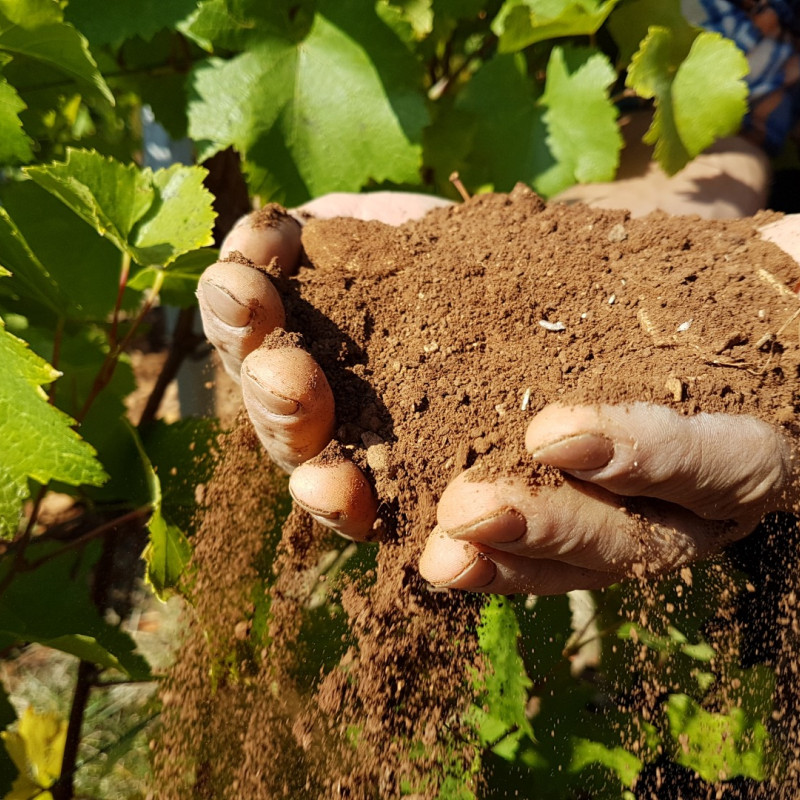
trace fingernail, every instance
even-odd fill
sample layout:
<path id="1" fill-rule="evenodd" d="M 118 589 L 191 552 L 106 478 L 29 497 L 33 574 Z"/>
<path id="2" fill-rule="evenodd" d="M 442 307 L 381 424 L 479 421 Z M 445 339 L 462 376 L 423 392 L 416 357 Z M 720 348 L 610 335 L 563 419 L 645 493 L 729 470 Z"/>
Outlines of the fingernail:
<path id="1" fill-rule="evenodd" d="M 521 539 L 527 531 L 527 521 L 519 512 L 512 508 L 504 508 L 476 521 L 448 530 L 443 528 L 450 538 L 460 540 L 476 540 L 497 543 L 509 543 Z"/>
<path id="2" fill-rule="evenodd" d="M 573 470 L 577 471 L 598 469 L 607 465 L 614 456 L 614 444 L 612 440 L 602 435 L 591 433 L 585 433 L 568 437 L 545 445 L 536 449 L 531 454 L 534 459 L 540 462 L 567 470 Z"/>
<path id="3" fill-rule="evenodd" d="M 419 561 L 419 570 L 423 578 L 431 585 L 438 588 L 459 588 L 480 589 L 491 583 L 496 575 L 496 565 L 471 543 L 454 541 L 438 528 L 432 533 L 427 542 Z"/>
<path id="4" fill-rule="evenodd" d="M 300 403 L 276 392 L 269 388 L 245 366 L 244 370 L 248 378 L 257 388 L 257 393 L 259 401 L 263 404 L 268 411 L 277 415 L 288 416 L 295 414 L 300 409 Z"/>
<path id="5" fill-rule="evenodd" d="M 202 289 L 204 297 L 214 314 L 227 324 L 233 327 L 244 327 L 249 323 L 252 316 L 251 309 L 237 300 L 226 290 L 210 282 L 205 282 Z"/>
<path id="6" fill-rule="evenodd" d="M 337 511 L 326 511 L 315 508 L 299 500 L 292 491 L 290 486 L 289 491 L 295 503 L 305 511 L 314 516 L 330 521 L 338 521 L 341 517 L 341 512 Z M 348 536 L 345 536 L 345 538 L 352 538 Z"/>
<path id="7" fill-rule="evenodd" d="M 455 577 L 444 583 L 433 584 L 439 588 L 462 588 L 466 590 L 478 590 L 490 585 L 497 575 L 497 567 L 484 553 L 478 553 L 474 561 Z"/>

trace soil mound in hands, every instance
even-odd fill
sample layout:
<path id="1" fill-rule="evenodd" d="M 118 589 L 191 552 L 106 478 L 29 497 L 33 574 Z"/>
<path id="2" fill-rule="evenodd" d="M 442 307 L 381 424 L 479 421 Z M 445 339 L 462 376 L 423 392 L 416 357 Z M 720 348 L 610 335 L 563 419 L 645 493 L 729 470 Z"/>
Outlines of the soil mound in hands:
<path id="1" fill-rule="evenodd" d="M 417 517 L 418 492 L 436 499 L 452 477 L 473 464 L 497 471 L 514 470 L 553 480 L 523 452 L 524 429 L 531 417 L 549 402 L 657 402 L 687 413 L 719 411 L 750 414 L 791 427 L 798 407 L 796 388 L 800 358 L 797 325 L 789 325 L 800 305 L 790 287 L 799 277 L 796 262 L 756 236 L 769 217 L 715 223 L 657 215 L 633 220 L 624 213 L 548 205 L 522 186 L 509 195 L 482 195 L 465 204 L 431 212 L 423 220 L 396 227 L 347 219 L 308 222 L 302 238 L 311 268 L 302 269 L 287 291 L 288 327 L 303 334 L 308 348 L 327 373 L 336 397 L 340 442 L 374 479 L 379 499 L 400 504 L 402 521 Z"/>
<path id="2" fill-rule="evenodd" d="M 756 236 L 769 217 L 716 223 L 657 215 L 632 221 L 625 213 L 543 204 L 536 195 L 520 187 L 509 195 L 484 195 L 398 227 L 346 219 L 308 222 L 302 237 L 308 262 L 292 280 L 275 277 L 287 306 L 287 325 L 322 365 L 335 395 L 338 421 L 335 444 L 364 469 L 380 497 L 381 539 L 374 568 L 340 592 L 348 629 L 338 662 L 324 668 L 305 695 L 298 687 L 297 649 L 306 585 L 329 539 L 297 509 L 286 519 L 268 591 L 269 623 L 263 646 L 240 662 L 219 668 L 227 647 L 242 655 L 254 615 L 251 584 L 263 558 L 263 525 L 238 517 L 234 549 L 224 509 L 232 493 L 258 494 L 252 436 L 234 435 L 207 496 L 219 498 L 197 532 L 197 575 L 202 615 L 169 688 L 173 719 L 185 718 L 197 729 L 205 718 L 231 710 L 226 723 L 207 728 L 204 754 L 198 755 L 200 738 L 167 730 L 163 775 L 190 762 L 198 777 L 188 795 L 177 791 L 162 796 L 293 797 L 437 797 L 448 778 L 467 786 L 476 751 L 475 735 L 461 722 L 471 702 L 475 668 L 481 666 L 475 634 L 481 600 L 463 593 L 431 592 L 416 572 L 416 563 L 435 520 L 435 503 L 450 480 L 466 468 L 522 474 L 539 483 L 561 481 L 559 472 L 537 466 L 523 450 L 524 431 L 530 418 L 549 402 L 658 402 L 690 415 L 702 411 L 752 414 L 795 432 L 799 359 L 795 262 Z M 243 583 L 229 580 L 215 589 L 215 574 L 227 570 L 235 551 Z M 218 604 L 226 618 L 212 625 L 217 637 L 204 634 Z M 274 497 L 277 477 L 267 480 Z"/>

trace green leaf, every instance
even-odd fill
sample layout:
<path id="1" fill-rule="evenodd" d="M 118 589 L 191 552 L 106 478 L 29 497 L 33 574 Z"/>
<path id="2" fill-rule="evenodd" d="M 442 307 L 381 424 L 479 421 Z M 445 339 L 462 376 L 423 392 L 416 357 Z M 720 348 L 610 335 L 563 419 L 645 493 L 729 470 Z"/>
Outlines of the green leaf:
<path id="1" fill-rule="evenodd" d="M 299 43 L 287 37 L 271 36 L 229 61 L 211 59 L 194 70 L 189 111 L 189 133 L 200 145 L 202 159 L 232 144 L 245 155 L 250 188 L 265 198 L 294 204 L 330 191 L 357 191 L 371 181 L 418 182 L 421 157 L 421 131 L 428 121 L 420 68 L 412 54 L 372 10 L 359 3 L 323 1 L 306 38 Z"/>
<path id="2" fill-rule="evenodd" d="M 42 484 L 55 480 L 74 486 L 85 484 L 98 485 L 105 480 L 106 474 L 96 459 L 94 451 L 72 428 L 72 419 L 48 403 L 41 386 L 52 382 L 60 374 L 30 350 L 25 342 L 8 333 L 0 319 L 0 365 L 4 379 L 0 383 L 0 406 L 9 411 L 0 418 L 0 439 L 3 443 L 0 459 L 0 537 L 10 537 L 16 532 L 23 502 L 29 495 L 28 479 L 32 478 Z"/>
<path id="3" fill-rule="evenodd" d="M 65 11 L 66 19 L 85 35 L 93 46 L 119 45 L 123 40 L 138 36 L 146 40 L 151 39 L 156 32 L 165 27 L 173 27 L 195 10 L 197 4 L 196 0 L 115 0 L 112 14 L 105 0 L 70 0 Z"/>
<path id="4" fill-rule="evenodd" d="M 32 157 L 31 141 L 24 132 L 18 113 L 27 107 L 14 88 L 8 84 L 6 80 L 0 77 L 0 164 L 11 164 L 29 161 Z"/>
<path id="5" fill-rule="evenodd" d="M 162 497 L 162 512 L 167 519 L 185 531 L 191 531 L 195 521 L 197 507 L 195 491 L 198 485 L 206 483 L 210 478 L 213 471 L 217 437 L 220 431 L 218 423 L 214 420 L 201 418 L 186 418 L 170 424 L 159 420 L 148 426 L 142 433 L 142 444 L 160 482 Z"/>
<path id="6" fill-rule="evenodd" d="M 191 546 L 183 533 L 178 527 L 167 522 L 162 513 L 163 496 L 160 480 L 141 442 L 136 438 L 139 454 L 146 472 L 149 492 L 153 511 L 148 523 L 150 535 L 149 542 L 142 555 L 146 565 L 146 580 L 160 599 L 166 600 L 171 592 L 178 584 L 191 556 Z"/>
<path id="7" fill-rule="evenodd" d="M 58 198 L 83 219 L 138 263 L 144 266 L 168 264 L 183 253 L 212 243 L 211 229 L 214 217 L 210 193 L 201 186 L 207 171 L 201 168 L 176 165 L 156 172 L 121 163 L 94 152 L 69 149 L 66 162 L 26 168 L 26 173 L 41 186 Z"/>
<path id="8" fill-rule="evenodd" d="M 73 305 L 60 286 L 33 252 L 22 233 L 4 208 L 0 205 L 0 263 L 13 278 L 13 284 L 19 284 L 18 290 L 34 301 L 46 307 L 52 314 L 59 316 Z"/>
<path id="9" fill-rule="evenodd" d="M 538 42 L 570 36 L 589 36 L 597 32 L 619 0 L 506 0 L 492 24 L 492 29 L 499 38 L 499 52 L 504 53 L 516 52 Z"/>
<path id="10" fill-rule="evenodd" d="M 485 675 L 483 685 L 477 688 L 488 713 L 479 708 L 477 716 L 480 725 L 479 736 L 484 744 L 495 742 L 505 734 L 519 732 L 533 740 L 533 730 L 525 712 L 528 696 L 528 690 L 532 685 L 520 656 L 517 644 L 520 632 L 513 606 L 508 598 L 493 596 L 482 611 L 478 639 L 481 651 L 486 659 L 488 668 Z"/>
<path id="11" fill-rule="evenodd" d="M 468 188 L 490 186 L 499 191 L 510 191 L 518 181 L 534 185 L 556 166 L 556 162 L 546 143 L 546 131 L 542 117 L 543 110 L 536 105 L 537 96 L 527 73 L 527 66 L 521 54 L 495 56 L 481 67 L 456 99 L 455 110 L 471 117 L 473 128 L 471 153 L 465 160 L 461 176 Z"/>
<path id="12" fill-rule="evenodd" d="M 113 105 L 114 98 L 91 55 L 85 38 L 70 24 L 63 22 L 63 14 L 59 5 L 51 0 L 0 0 L 0 52 L 6 52 L 16 57 L 30 58 L 62 73 L 72 80 L 85 92 L 93 96 L 98 96 Z"/>
<path id="13" fill-rule="evenodd" d="M 600 742 L 582 738 L 575 738 L 573 744 L 572 761 L 569 769 L 576 772 L 592 764 L 599 764 L 608 768 L 618 777 L 623 785 L 632 788 L 643 766 L 642 761 L 622 747 L 609 747 Z"/>
<path id="14" fill-rule="evenodd" d="M 655 26 L 666 28 L 670 30 L 677 43 L 677 48 L 680 52 L 688 53 L 691 44 L 700 29 L 690 24 L 683 15 L 681 8 L 681 0 L 629 0 L 617 7 L 608 19 L 608 28 L 619 49 L 619 58 L 623 65 L 629 64 L 631 59 L 647 36 L 650 27 Z"/>
<path id="15" fill-rule="evenodd" d="M 311 4 L 306 0 L 270 0 L 269 4 L 258 0 L 203 0 L 185 23 L 179 26 L 182 33 L 210 52 L 220 49 L 235 51 L 244 50 L 268 36 L 277 36 L 299 41 L 306 32 L 312 15 Z"/>
<path id="16" fill-rule="evenodd" d="M 165 269 L 157 267 L 148 267 L 138 271 L 128 283 L 130 288 L 142 291 L 153 288 L 159 279 L 159 273 L 164 273 L 159 295 L 163 304 L 183 308 L 194 307 L 197 302 L 195 293 L 199 278 L 204 270 L 218 259 L 218 250 L 206 248 L 191 251 L 180 256 Z"/>
<path id="17" fill-rule="evenodd" d="M 729 714 L 707 712 L 695 700 L 684 694 L 671 694 L 666 705 L 666 712 L 670 734 L 675 744 L 673 756 L 676 762 L 695 770 L 706 781 L 726 780 L 736 776 L 743 776 L 763 781 L 765 773 L 765 747 L 768 736 L 766 729 L 761 722 L 750 723 L 742 708 L 732 708 Z"/>
<path id="18" fill-rule="evenodd" d="M 655 98 L 656 108 L 653 123 L 643 139 L 650 144 L 655 144 L 655 156 L 666 173 L 674 174 L 717 139 L 736 132 L 746 111 L 747 86 L 742 79 L 748 72 L 746 57 L 732 42 L 715 33 L 704 32 L 694 37 L 687 55 L 683 51 L 686 42 L 666 28 L 653 26 L 632 61 L 626 83 L 644 98 Z"/>
<path id="19" fill-rule="evenodd" d="M 135 644 L 128 634 L 104 621 L 91 599 L 91 574 L 100 553 L 100 543 L 96 541 L 83 548 L 64 547 L 64 542 L 50 540 L 32 542 L 26 550 L 26 562 L 36 565 L 35 569 L 16 573 L 5 591 L 0 609 L 0 637 L 5 645 L 38 642 L 74 655 L 83 656 L 102 666 L 120 669 L 139 681 L 150 678 L 149 669 L 144 659 L 135 652 Z M 0 564 L 0 580 L 6 580 L 15 560 L 6 557 Z"/>
<path id="20" fill-rule="evenodd" d="M 14 290 L 35 300 L 38 296 L 30 294 L 27 284 L 18 287 L 17 282 L 25 277 L 39 285 L 47 292 L 52 285 L 57 291 L 51 295 L 52 302 L 57 304 L 56 313 L 68 319 L 84 319 L 105 320 L 113 308 L 117 297 L 120 254 L 111 242 L 98 236 L 95 230 L 73 213 L 59 200 L 32 181 L 15 181 L 0 187 L 0 201 L 12 219 L 17 238 L 25 242 L 25 252 L 21 251 L 14 262 L 5 262 L 3 241 L 8 235 L 8 221 L 0 218 L 0 259 L 15 272 Z M 43 220 L 46 220 L 46 235 L 43 235 Z"/>
<path id="21" fill-rule="evenodd" d="M 617 113 L 608 96 L 608 88 L 616 79 L 616 72 L 604 54 L 591 50 L 565 49 L 554 47 L 548 65 L 545 91 L 540 101 L 547 109 L 543 117 L 548 130 L 547 144 L 560 165 L 560 179 L 541 186 L 544 193 L 550 195 L 576 182 L 608 181 L 613 180 L 619 161 L 619 155 L 623 142 L 616 120 Z"/>

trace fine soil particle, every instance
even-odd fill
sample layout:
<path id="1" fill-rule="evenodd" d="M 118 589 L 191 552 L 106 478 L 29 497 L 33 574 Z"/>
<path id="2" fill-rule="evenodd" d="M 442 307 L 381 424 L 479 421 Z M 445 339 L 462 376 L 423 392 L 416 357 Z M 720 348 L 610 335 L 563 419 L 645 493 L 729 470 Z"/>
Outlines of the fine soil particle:
<path id="1" fill-rule="evenodd" d="M 282 479 L 261 460 L 246 422 L 224 443 L 218 472 L 206 491 L 206 511 L 196 536 L 194 595 L 198 618 L 168 687 L 159 777 L 164 797 L 226 797 L 393 798 L 412 790 L 417 798 L 435 798 L 448 778 L 469 786 L 476 738 L 462 723 L 480 661 L 475 635 L 481 600 L 464 593 L 430 591 L 415 567 L 434 520 L 436 503 L 450 479 L 471 466 L 485 474 L 516 473 L 537 484 L 561 481 L 559 472 L 536 465 L 522 446 L 528 421 L 549 402 L 657 402 L 691 415 L 701 411 L 753 414 L 797 434 L 799 350 L 797 264 L 756 235 L 772 216 L 716 223 L 657 215 L 634 220 L 619 212 L 546 204 L 522 186 L 508 195 L 483 195 L 398 227 L 346 219 L 307 222 L 302 236 L 307 261 L 294 279 L 275 278 L 287 306 L 287 329 L 299 334 L 332 383 L 337 411 L 336 445 L 365 470 L 379 498 L 383 537 L 372 569 L 338 587 L 347 627 L 341 654 L 303 690 L 298 675 L 302 611 L 310 594 L 304 588 L 331 540 L 297 509 L 285 520 L 275 560 L 264 555 Z M 250 631 L 259 565 L 268 588 L 269 623 L 260 639 Z M 259 651 L 241 655 L 257 639 Z M 273 336 L 266 347 L 286 342 Z"/>

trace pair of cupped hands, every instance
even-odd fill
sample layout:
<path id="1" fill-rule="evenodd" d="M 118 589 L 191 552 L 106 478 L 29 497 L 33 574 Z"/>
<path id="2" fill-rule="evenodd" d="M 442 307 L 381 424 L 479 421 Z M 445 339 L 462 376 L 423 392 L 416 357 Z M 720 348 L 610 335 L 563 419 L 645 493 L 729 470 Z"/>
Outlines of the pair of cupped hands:
<path id="1" fill-rule="evenodd" d="M 798 503 L 796 445 L 780 429 L 747 415 L 701 414 L 687 417 L 660 405 L 637 403 L 626 405 L 548 405 L 530 420 L 524 442 L 534 461 L 560 468 L 570 478 L 559 486 L 532 488 L 520 477 L 474 480 L 467 471 L 453 480 L 439 499 L 436 521 L 418 565 L 423 578 L 436 587 L 498 593 L 556 594 L 579 588 L 602 588 L 634 574 L 656 574 L 717 552 L 722 546 L 751 532 L 767 512 L 793 509 Z M 280 294 L 264 272 L 235 260 L 217 262 L 206 270 L 199 283 L 198 296 L 206 335 L 218 350 L 225 368 L 241 385 L 246 410 L 270 458 L 290 474 L 289 489 L 295 501 L 322 524 L 355 541 L 372 539 L 379 501 L 365 476 L 352 461 L 314 460 L 331 440 L 336 424 L 333 394 L 321 369 L 307 352 L 297 347 L 259 348 L 267 334 L 286 323 Z M 400 224 L 446 202 L 435 197 L 399 193 L 376 193 L 365 195 L 327 195 L 302 207 L 271 226 L 254 226 L 247 216 L 229 233 L 221 249 L 221 259 L 236 250 L 257 266 L 275 261 L 285 275 L 298 267 L 302 219 L 344 216 Z M 796 257 L 800 254 L 800 223 L 789 216 L 761 233 Z"/>

